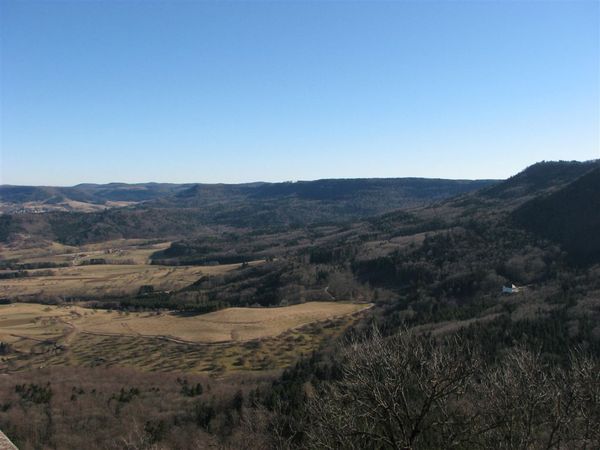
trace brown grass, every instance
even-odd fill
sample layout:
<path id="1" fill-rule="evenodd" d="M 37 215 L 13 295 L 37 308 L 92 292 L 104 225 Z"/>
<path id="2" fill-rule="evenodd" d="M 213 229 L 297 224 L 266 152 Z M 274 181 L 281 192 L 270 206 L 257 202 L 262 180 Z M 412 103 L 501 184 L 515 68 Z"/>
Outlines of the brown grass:
<path id="1" fill-rule="evenodd" d="M 200 343 L 212 343 L 234 341 L 244 341 L 279 335 L 285 331 L 294 329 L 308 324 L 354 313 L 364 309 L 369 305 L 337 302 L 310 302 L 297 305 L 275 308 L 230 308 L 207 314 L 188 316 L 171 313 L 126 313 L 91 309 L 75 306 L 64 307 L 33 304 L 22 304 L 0 305 L 0 340 L 14 341 L 16 336 L 40 338 L 47 339 L 73 332 L 80 332 L 101 335 L 112 335 L 138 337 L 162 337 L 177 341 Z"/>
<path id="2" fill-rule="evenodd" d="M 0 245 L 0 258 L 5 259 L 17 260 L 21 263 L 37 263 L 41 262 L 62 263 L 77 265 L 84 261 L 95 258 L 101 258 L 119 263 L 121 261 L 132 261 L 136 264 L 147 264 L 152 253 L 167 248 L 171 242 L 158 242 L 139 239 L 120 239 L 78 246 L 69 246 L 54 242 L 36 242 L 32 244 L 27 242 L 10 245 Z"/>
<path id="3" fill-rule="evenodd" d="M 238 268 L 241 264 L 235 264 L 212 266 L 183 266 L 173 267 L 138 264 L 134 265 L 108 264 L 67 267 L 52 269 L 53 276 L 36 276 L 36 274 L 45 272 L 33 270 L 30 277 L 0 280 L 0 297 L 11 298 L 33 296 L 69 296 L 94 297 L 135 294 L 142 285 L 153 285 L 156 290 L 175 290 L 190 285 L 204 275 L 219 275 Z M 257 264 L 261 262 L 257 261 L 250 264 Z"/>
<path id="4" fill-rule="evenodd" d="M 187 372 L 220 374 L 232 371 L 263 371 L 287 367 L 303 354 L 308 354 L 328 339 L 337 335 L 351 323 L 358 319 L 357 313 L 370 306 L 362 304 L 323 302 L 312 302 L 304 304 L 277 308 L 231 308 L 214 313 L 184 318 L 173 314 L 122 313 L 76 307 L 61 307 L 32 304 L 0 305 L 0 340 L 11 344 L 13 352 L 0 363 L 0 372 L 22 370 L 48 366 L 82 366 L 86 367 L 105 366 L 131 367 L 143 370 L 164 371 L 182 370 Z"/>
<path id="5" fill-rule="evenodd" d="M 284 332 L 307 324 L 353 313 L 365 308 L 365 305 L 346 303 L 322 302 L 311 302 L 292 306 L 275 308 L 230 308 L 207 314 L 185 317 L 168 314 L 140 314 L 118 315 L 117 313 L 88 315 L 73 322 L 76 327 L 82 331 L 99 334 L 152 337 L 167 337 L 177 341 L 210 343 L 234 341 L 244 341 L 279 335 Z"/>

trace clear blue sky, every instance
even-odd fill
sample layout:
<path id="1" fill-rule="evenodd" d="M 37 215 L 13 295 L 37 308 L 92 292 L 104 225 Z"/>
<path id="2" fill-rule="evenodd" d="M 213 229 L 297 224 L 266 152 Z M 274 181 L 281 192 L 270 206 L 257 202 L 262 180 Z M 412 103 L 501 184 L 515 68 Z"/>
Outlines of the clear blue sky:
<path id="1" fill-rule="evenodd" d="M 108 182 L 112 181 L 231 182 L 329 178 L 418 176 L 456 178 L 504 178 L 539 160 L 600 158 L 600 3 L 596 1 L 466 2 L 252 2 L 132 1 L 0 1 L 1 67 L 1 183 L 67 185 L 83 182 Z"/>

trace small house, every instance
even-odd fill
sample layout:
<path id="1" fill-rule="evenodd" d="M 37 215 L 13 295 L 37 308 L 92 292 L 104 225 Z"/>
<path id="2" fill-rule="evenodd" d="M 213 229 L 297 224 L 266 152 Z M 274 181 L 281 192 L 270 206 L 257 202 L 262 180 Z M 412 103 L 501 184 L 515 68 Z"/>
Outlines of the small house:
<path id="1" fill-rule="evenodd" d="M 502 287 L 502 293 L 507 294 L 512 294 L 517 293 L 519 292 L 519 288 L 513 284 L 511 284 Z"/>

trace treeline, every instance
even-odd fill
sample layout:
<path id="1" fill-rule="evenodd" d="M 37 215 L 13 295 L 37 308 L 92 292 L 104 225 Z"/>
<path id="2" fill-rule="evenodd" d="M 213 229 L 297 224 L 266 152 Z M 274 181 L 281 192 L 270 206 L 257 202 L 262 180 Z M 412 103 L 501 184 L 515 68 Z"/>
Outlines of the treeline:
<path id="1" fill-rule="evenodd" d="M 55 275 L 55 272 L 51 270 L 37 270 L 34 274 L 26 270 L 16 270 L 14 271 L 8 271 L 0 272 L 0 279 L 8 279 L 25 278 L 33 276 L 51 276 Z"/>
<path id="2" fill-rule="evenodd" d="M 57 263 L 48 261 L 44 262 L 39 262 L 21 263 L 13 261 L 0 261 L 0 270 L 11 270 L 18 271 L 29 270 L 44 269 L 59 268 L 68 267 L 72 264 L 68 263 Z"/>

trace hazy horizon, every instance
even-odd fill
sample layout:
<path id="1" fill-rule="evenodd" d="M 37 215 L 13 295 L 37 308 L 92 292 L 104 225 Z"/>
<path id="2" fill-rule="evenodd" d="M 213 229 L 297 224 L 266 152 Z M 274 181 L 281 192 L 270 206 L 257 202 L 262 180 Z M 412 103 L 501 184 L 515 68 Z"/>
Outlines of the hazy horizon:
<path id="1" fill-rule="evenodd" d="M 351 180 L 366 179 L 373 180 L 396 179 L 434 179 L 457 181 L 487 181 L 485 180 L 501 181 L 511 177 L 519 173 L 529 167 L 538 163 L 547 162 L 577 162 L 582 163 L 596 161 L 600 158 L 594 158 L 585 160 L 542 160 L 534 162 L 523 167 L 514 173 L 502 178 L 459 178 L 409 175 L 403 176 L 379 176 L 367 177 L 363 176 L 349 177 L 333 177 L 311 178 L 287 179 L 259 180 L 248 180 L 236 182 L 230 182 L 216 181 L 212 182 L 204 181 L 179 181 L 181 182 L 148 180 L 144 181 L 121 181 L 117 180 L 102 182 L 96 182 L 80 181 L 69 184 L 28 184 L 6 183 L 0 183 L 0 186 L 55 187 L 72 187 L 89 184 L 94 185 L 123 184 L 135 185 L 152 184 L 174 184 L 181 185 L 183 184 L 230 185 L 264 183 L 284 183 L 307 182 L 327 180 Z"/>
<path id="2" fill-rule="evenodd" d="M 586 160 L 600 158 L 600 4 L 596 2 L 456 2 L 324 3 L 92 2 L 0 2 L 1 71 L 0 92 L 0 184 L 51 186 L 117 182 L 225 183 L 350 178 L 387 178 L 504 179 L 541 160 Z"/>
<path id="3" fill-rule="evenodd" d="M 98 185 L 121 184 L 135 185 L 154 184 L 193 185 L 197 184 L 208 185 L 237 185 L 267 183 L 286 183 L 307 182 L 331 180 L 356 180 L 363 179 L 374 180 L 397 179 L 420 179 L 460 181 L 501 181 L 515 175 L 530 166 L 542 162 L 551 162 L 549 161 L 539 161 L 522 168 L 522 169 L 504 178 L 449 178 L 439 177 L 417 176 L 379 177 L 328 177 L 313 179 L 275 180 L 273 181 L 257 180 L 251 181 L 227 182 L 184 181 L 180 182 L 160 181 L 142 181 L 138 182 L 116 181 L 111 181 L 99 183 L 83 181 L 67 185 L 28 184 L 16 184 L 8 183 L 0 184 L 0 186 L 44 187 L 75 187 L 79 185 Z M 593 161 L 597 159 L 591 159 L 589 160 L 560 160 L 568 162 L 578 162 L 583 163 Z"/>

